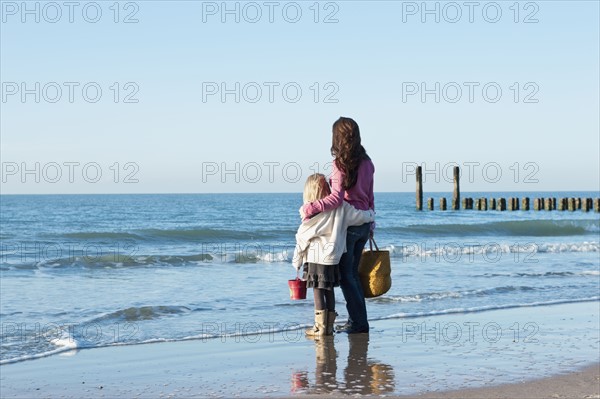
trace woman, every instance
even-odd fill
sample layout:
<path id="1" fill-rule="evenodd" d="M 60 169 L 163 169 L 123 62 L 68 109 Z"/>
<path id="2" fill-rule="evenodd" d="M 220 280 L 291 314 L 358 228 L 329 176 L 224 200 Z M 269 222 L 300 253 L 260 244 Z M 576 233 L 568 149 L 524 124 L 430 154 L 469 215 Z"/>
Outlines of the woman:
<path id="1" fill-rule="evenodd" d="M 373 180 L 374 166 L 361 143 L 359 127 L 355 121 L 350 118 L 340 117 L 333 125 L 333 132 L 331 153 L 334 158 L 332 175 L 330 180 L 331 194 L 319 200 L 304 205 L 301 209 L 303 219 L 308 218 L 320 212 L 325 212 L 336 208 L 342 205 L 344 200 L 360 210 L 374 210 Z M 363 249 L 374 228 L 374 223 L 366 223 L 359 226 L 352 226 L 347 229 L 346 244 L 346 251 L 341 257 L 339 266 L 341 275 L 340 286 L 344 296 L 349 317 L 348 322 L 342 326 L 338 326 L 337 331 L 351 333 L 365 333 L 369 331 L 364 295 L 358 274 L 358 267 Z"/>

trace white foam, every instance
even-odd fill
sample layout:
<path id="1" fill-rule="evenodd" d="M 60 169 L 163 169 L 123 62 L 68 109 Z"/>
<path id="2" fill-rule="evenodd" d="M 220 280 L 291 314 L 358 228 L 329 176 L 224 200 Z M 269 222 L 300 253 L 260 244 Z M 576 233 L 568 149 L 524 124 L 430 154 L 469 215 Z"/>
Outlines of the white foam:
<path id="1" fill-rule="evenodd" d="M 77 341 L 70 336 L 66 335 L 62 337 L 50 340 L 51 343 L 57 346 L 56 349 L 32 355 L 27 355 L 5 360 L 0 360 L 0 365 L 15 363 L 30 360 L 42 358 L 54 355 L 73 351 L 75 349 L 79 348 Z"/>
<path id="2" fill-rule="evenodd" d="M 524 253 L 528 254 L 541 253 L 584 252 L 600 252 L 600 243 L 595 241 L 589 242 L 586 241 L 577 243 L 543 243 L 539 244 L 534 242 L 526 243 L 511 243 L 499 242 L 477 243 L 455 243 L 451 242 L 443 243 L 405 243 L 400 246 L 390 245 L 387 249 L 393 257 L 437 257 L 444 256 L 452 258 L 461 255 L 492 255 L 496 253 Z"/>
<path id="3" fill-rule="evenodd" d="M 274 253 L 270 252 L 258 257 L 263 261 L 269 263 L 287 262 L 292 260 L 291 259 L 289 253 L 287 250 L 283 250 L 282 252 L 278 253 Z"/>
<path id="4" fill-rule="evenodd" d="M 587 275 L 598 276 L 600 275 L 600 271 L 596 270 L 587 270 L 589 271 L 584 271 L 580 273 L 583 275 Z"/>
<path id="5" fill-rule="evenodd" d="M 68 337 L 64 337 L 53 339 L 50 342 L 56 346 L 67 349 L 76 349 L 78 346 L 77 342 L 70 336 L 66 336 Z"/>

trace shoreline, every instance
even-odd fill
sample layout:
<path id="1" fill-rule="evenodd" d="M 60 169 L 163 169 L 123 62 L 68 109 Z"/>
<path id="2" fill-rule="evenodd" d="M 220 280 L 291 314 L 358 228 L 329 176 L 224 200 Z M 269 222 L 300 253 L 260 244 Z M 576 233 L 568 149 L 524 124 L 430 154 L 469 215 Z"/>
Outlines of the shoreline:
<path id="1" fill-rule="evenodd" d="M 417 318 L 373 321 L 370 334 L 340 335 L 318 341 L 306 340 L 301 330 L 269 334 L 107 347 L 71 351 L 48 357 L 0 366 L 0 386 L 3 398 L 57 397 L 74 398 L 105 397 L 313 397 L 321 395 L 344 397 L 355 395 L 413 398 L 600 398 L 599 385 L 600 311 L 596 302 L 553 305 L 533 309 L 521 308 Z M 460 339 L 449 333 L 464 326 Z"/>

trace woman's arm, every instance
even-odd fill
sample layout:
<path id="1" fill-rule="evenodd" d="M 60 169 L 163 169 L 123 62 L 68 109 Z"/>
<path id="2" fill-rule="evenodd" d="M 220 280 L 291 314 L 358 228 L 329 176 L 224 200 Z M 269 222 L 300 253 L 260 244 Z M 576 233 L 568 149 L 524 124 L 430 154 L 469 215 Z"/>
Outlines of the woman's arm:
<path id="1" fill-rule="evenodd" d="M 374 201 L 374 179 L 372 179 L 371 182 L 369 192 L 369 209 L 374 210 L 375 210 Z"/>
<path id="2" fill-rule="evenodd" d="M 375 213 L 372 209 L 366 210 L 360 210 L 353 207 L 353 206 L 346 202 L 343 206 L 342 212 L 345 212 L 345 216 L 344 220 L 345 224 L 344 228 L 347 228 L 351 226 L 359 226 L 365 223 L 374 222 L 375 218 Z"/>
<path id="3" fill-rule="evenodd" d="M 374 211 L 375 211 L 374 198 L 374 164 L 373 167 L 373 177 L 372 175 L 369 191 L 369 208 Z M 370 230 L 371 238 L 373 234 L 376 227 L 376 223 L 377 222 L 373 221 L 370 226 Z"/>
<path id="4" fill-rule="evenodd" d="M 345 192 L 342 186 L 342 183 L 344 175 L 336 166 L 334 161 L 332 169 L 331 182 L 331 194 L 319 200 L 303 205 L 302 209 L 302 213 L 304 213 L 304 219 L 307 219 L 316 214 L 322 212 L 324 212 L 335 209 L 342 205 L 344 200 Z"/>

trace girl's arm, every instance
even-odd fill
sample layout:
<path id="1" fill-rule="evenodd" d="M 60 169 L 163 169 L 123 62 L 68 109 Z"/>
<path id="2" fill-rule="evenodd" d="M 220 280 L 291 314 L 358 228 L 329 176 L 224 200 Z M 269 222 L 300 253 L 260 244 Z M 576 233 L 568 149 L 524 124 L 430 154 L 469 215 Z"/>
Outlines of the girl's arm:
<path id="1" fill-rule="evenodd" d="M 310 241 L 307 241 L 301 238 L 298 233 L 296 236 L 296 244 L 292 260 L 292 264 L 298 272 L 302 266 L 305 253 L 308 247 Z"/>
<path id="2" fill-rule="evenodd" d="M 316 214 L 322 212 L 324 212 L 335 209 L 342 205 L 344 201 L 345 191 L 342 186 L 343 177 L 344 177 L 343 173 L 336 167 L 335 162 L 333 162 L 331 181 L 331 194 L 319 200 L 303 205 L 300 212 L 303 213 L 303 219 L 307 219 Z"/>
<path id="3" fill-rule="evenodd" d="M 299 248 L 301 247 L 297 244 L 295 248 L 292 260 L 292 263 L 295 269 L 298 271 L 301 269 L 304 257 L 304 251 Z"/>

